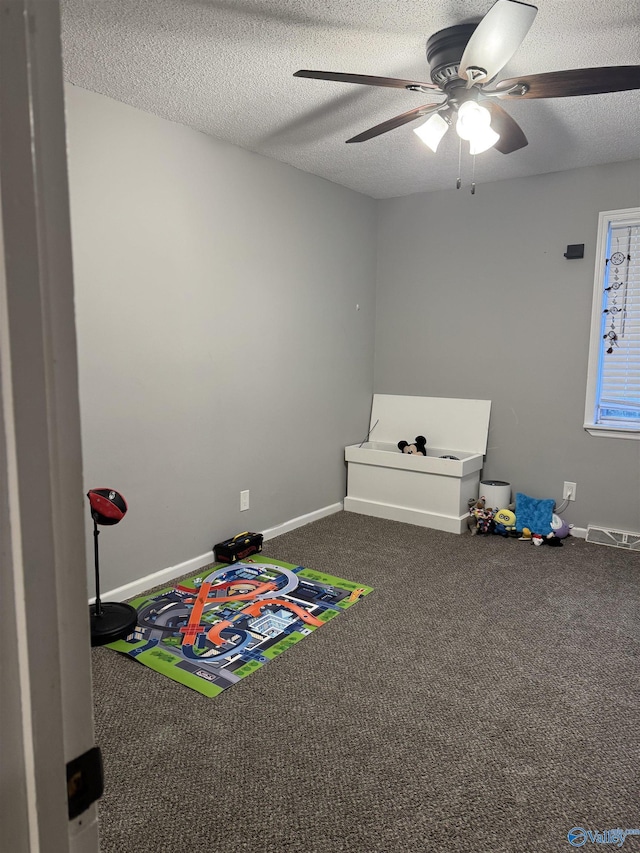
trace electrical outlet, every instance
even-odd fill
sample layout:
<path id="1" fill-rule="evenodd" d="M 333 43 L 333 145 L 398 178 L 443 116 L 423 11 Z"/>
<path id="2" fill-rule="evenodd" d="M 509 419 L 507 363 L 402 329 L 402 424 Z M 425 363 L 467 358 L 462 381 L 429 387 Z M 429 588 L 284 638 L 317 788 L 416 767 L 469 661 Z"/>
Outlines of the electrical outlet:
<path id="1" fill-rule="evenodd" d="M 249 490 L 244 490 L 240 492 L 240 511 L 245 511 L 249 509 L 249 494 L 250 494 Z"/>
<path id="2" fill-rule="evenodd" d="M 575 501 L 576 497 L 576 483 L 564 481 L 563 498 L 565 500 Z"/>

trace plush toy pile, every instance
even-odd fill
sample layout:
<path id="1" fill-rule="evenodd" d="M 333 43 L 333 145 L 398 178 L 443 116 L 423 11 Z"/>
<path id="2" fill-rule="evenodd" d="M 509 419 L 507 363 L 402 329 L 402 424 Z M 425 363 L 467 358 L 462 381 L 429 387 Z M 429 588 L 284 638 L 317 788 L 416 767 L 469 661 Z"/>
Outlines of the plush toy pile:
<path id="1" fill-rule="evenodd" d="M 563 519 L 553 512 L 555 505 L 553 499 L 535 499 L 521 493 L 516 493 L 516 502 L 503 509 L 487 507 L 483 496 L 478 499 L 469 499 L 468 503 L 469 513 L 467 525 L 472 535 L 494 533 L 499 535 L 532 541 L 534 545 L 548 544 L 556 547 L 563 545 L 561 540 L 570 534 L 570 528 Z"/>

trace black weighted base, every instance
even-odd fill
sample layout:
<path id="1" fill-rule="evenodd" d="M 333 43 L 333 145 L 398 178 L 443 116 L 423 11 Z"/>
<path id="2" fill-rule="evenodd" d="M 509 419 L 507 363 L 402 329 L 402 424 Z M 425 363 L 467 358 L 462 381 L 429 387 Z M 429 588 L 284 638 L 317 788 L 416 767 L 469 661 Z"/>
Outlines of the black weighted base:
<path id="1" fill-rule="evenodd" d="M 101 612 L 99 616 L 96 612 L 96 604 L 90 605 L 91 641 L 91 646 L 101 646 L 123 638 L 132 633 L 137 624 L 138 616 L 136 609 L 127 603 L 101 603 Z"/>

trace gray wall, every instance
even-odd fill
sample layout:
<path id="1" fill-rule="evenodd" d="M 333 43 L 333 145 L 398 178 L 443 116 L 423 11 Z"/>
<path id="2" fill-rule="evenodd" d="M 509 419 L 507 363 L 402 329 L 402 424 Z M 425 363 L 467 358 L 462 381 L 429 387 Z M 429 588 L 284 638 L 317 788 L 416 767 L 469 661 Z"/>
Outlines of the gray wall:
<path id="1" fill-rule="evenodd" d="M 343 499 L 345 491 L 344 446 L 361 438 L 367 429 L 373 378 L 376 206 L 370 198 L 93 93 L 70 86 L 66 89 L 85 486 L 112 486 L 123 492 L 130 512 L 118 527 L 101 529 L 102 586 L 106 590 L 204 553 L 214 542 L 244 529 L 262 530 Z M 250 489 L 251 510 L 239 513 L 239 490 Z"/>
<path id="2" fill-rule="evenodd" d="M 380 393 L 491 399 L 493 404 L 484 477 L 510 480 L 515 490 L 561 501 L 563 480 L 577 482 L 576 499 L 562 516 L 580 527 L 592 523 L 640 531 L 640 445 L 638 441 L 592 437 L 583 430 L 587 364 L 598 211 L 639 206 L 640 163 L 626 162 L 522 179 L 480 184 L 474 197 L 468 188 L 386 200 L 379 203 L 378 274 L 374 387 Z M 569 243 L 585 243 L 585 258 L 569 261 L 562 257 Z"/>
<path id="3" fill-rule="evenodd" d="M 67 97 L 85 479 L 86 487 L 109 485 L 121 490 L 131 505 L 126 520 L 100 537 L 105 590 L 204 553 L 215 541 L 243 529 L 265 529 L 340 500 L 344 495 L 343 448 L 366 432 L 371 392 L 488 398 L 494 402 L 484 476 L 509 479 L 516 490 L 560 500 L 564 479 L 577 482 L 577 499 L 563 514 L 568 522 L 640 529 L 640 442 L 591 437 L 582 429 L 597 220 L 598 211 L 640 205 L 639 163 L 630 162 L 486 184 L 472 197 L 467 188 L 376 202 L 331 183 L 84 90 L 68 86 Z M 564 260 L 567 243 L 586 243 L 584 260 Z M 239 513 L 239 490 L 251 489 L 251 510 Z"/>

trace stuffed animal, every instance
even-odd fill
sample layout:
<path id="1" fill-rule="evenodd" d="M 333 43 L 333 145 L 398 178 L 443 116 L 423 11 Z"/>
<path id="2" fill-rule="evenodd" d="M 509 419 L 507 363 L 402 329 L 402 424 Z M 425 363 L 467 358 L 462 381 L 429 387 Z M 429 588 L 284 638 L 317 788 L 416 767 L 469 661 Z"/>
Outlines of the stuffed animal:
<path id="1" fill-rule="evenodd" d="M 493 509 L 485 507 L 483 510 L 478 511 L 477 520 L 477 534 L 489 534 L 493 532 L 495 525 L 494 517 L 495 513 Z"/>
<path id="2" fill-rule="evenodd" d="M 505 537 L 517 535 L 516 526 L 516 517 L 513 511 L 509 509 L 501 509 L 496 512 L 495 517 L 495 526 L 494 533 L 501 535 Z"/>
<path id="3" fill-rule="evenodd" d="M 490 508 L 486 508 L 484 496 L 475 501 L 469 499 L 468 504 L 470 508 L 467 523 L 472 535 L 481 534 L 487 534 L 493 532 L 495 524 L 494 519 L 494 511 Z"/>
<path id="4" fill-rule="evenodd" d="M 485 502 L 483 498 L 478 499 L 470 498 L 468 501 L 468 508 L 469 514 L 467 520 L 467 526 L 471 534 L 476 536 L 478 523 L 477 512 L 484 510 Z"/>
<path id="5" fill-rule="evenodd" d="M 570 535 L 570 527 L 562 518 L 555 514 L 552 514 L 551 527 L 554 536 L 558 539 L 565 538 Z"/>
<path id="6" fill-rule="evenodd" d="M 417 436 L 414 443 L 409 443 L 405 440 L 398 442 L 398 447 L 404 454 L 420 455 L 427 456 L 426 447 L 426 438 L 423 436 Z"/>

